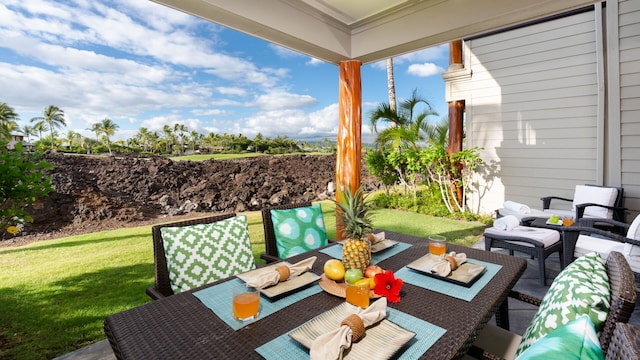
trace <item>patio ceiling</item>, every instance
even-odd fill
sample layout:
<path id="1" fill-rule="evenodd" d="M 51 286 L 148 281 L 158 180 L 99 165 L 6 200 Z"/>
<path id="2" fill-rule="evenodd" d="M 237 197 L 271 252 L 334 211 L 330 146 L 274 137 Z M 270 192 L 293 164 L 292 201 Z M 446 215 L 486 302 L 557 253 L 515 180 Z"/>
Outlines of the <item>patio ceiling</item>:
<path id="1" fill-rule="evenodd" d="M 592 0 L 370 0 L 151 0 L 156 2 L 282 46 L 334 64 L 347 60 L 358 60 L 365 64 L 459 39 L 514 25 L 597 2 Z"/>

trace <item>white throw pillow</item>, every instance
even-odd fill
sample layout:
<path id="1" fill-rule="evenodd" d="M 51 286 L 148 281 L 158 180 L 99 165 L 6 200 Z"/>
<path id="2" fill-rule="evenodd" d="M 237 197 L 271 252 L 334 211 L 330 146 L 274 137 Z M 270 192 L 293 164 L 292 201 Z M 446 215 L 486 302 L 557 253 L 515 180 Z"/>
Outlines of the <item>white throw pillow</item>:
<path id="1" fill-rule="evenodd" d="M 638 215 L 631 224 L 626 235 L 627 238 L 636 240 L 640 240 L 640 215 Z M 640 256 L 640 246 L 630 244 L 626 243 L 624 247 L 624 254 L 628 256 Z"/>
<path id="2" fill-rule="evenodd" d="M 604 187 L 581 185 L 576 185 L 573 202 L 573 209 L 575 212 L 576 205 L 586 203 L 594 203 L 609 206 L 613 206 L 617 197 L 617 189 Z M 605 208 L 597 207 L 586 207 L 584 217 L 605 218 L 613 218 L 613 211 Z"/>

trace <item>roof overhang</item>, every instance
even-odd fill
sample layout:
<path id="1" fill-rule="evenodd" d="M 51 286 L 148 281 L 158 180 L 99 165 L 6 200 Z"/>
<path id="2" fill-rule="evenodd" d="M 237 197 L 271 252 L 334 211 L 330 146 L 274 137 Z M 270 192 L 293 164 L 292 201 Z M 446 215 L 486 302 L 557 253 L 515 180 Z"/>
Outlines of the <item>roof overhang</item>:
<path id="1" fill-rule="evenodd" d="M 156 2 L 230 28 L 334 64 L 347 60 L 358 60 L 365 64 L 459 39 L 477 35 L 581 7 L 596 2 L 592 0 L 343 0 L 151 0 Z"/>

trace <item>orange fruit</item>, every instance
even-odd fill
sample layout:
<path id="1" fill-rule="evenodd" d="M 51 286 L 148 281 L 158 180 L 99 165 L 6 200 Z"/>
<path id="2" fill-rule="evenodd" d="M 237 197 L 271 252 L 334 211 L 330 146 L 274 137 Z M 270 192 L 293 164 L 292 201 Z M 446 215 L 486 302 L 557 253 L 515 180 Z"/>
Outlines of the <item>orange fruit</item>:
<path id="1" fill-rule="evenodd" d="M 335 281 L 339 281 L 343 280 L 346 272 L 345 268 L 343 264 L 340 260 L 334 259 L 330 259 L 325 262 L 324 267 L 324 272 L 327 277 L 328 278 Z"/>

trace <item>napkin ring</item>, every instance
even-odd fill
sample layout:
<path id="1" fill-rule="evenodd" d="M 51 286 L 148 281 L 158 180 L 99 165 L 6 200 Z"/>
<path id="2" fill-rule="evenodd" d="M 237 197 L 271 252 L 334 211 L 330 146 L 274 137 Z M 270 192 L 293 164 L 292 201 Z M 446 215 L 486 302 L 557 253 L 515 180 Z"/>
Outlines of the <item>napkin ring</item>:
<path id="1" fill-rule="evenodd" d="M 448 261 L 450 263 L 451 267 L 451 271 L 453 271 L 457 269 L 458 268 L 458 264 L 456 260 L 453 256 L 448 255 L 444 257 L 444 260 Z"/>
<path id="2" fill-rule="evenodd" d="M 278 266 L 275 270 L 280 274 L 279 281 L 279 282 L 284 281 L 288 279 L 290 275 L 290 270 L 288 266 L 284 265 L 280 266 Z"/>
<path id="3" fill-rule="evenodd" d="M 347 317 L 341 322 L 341 326 L 346 325 L 352 330 L 352 342 L 355 342 L 362 338 L 365 334 L 365 329 L 363 321 L 359 315 L 352 314 Z"/>

